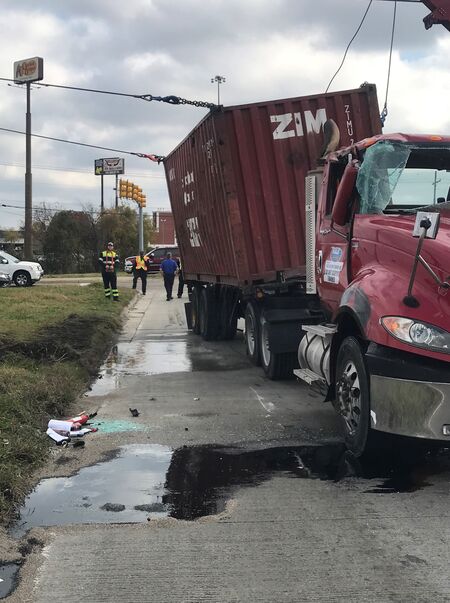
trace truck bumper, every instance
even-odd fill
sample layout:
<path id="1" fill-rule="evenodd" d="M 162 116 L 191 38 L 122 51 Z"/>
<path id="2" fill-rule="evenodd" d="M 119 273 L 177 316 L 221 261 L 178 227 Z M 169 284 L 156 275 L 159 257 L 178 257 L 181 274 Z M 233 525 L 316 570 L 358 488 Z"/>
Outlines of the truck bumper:
<path id="1" fill-rule="evenodd" d="M 370 375 L 371 415 L 371 425 L 373 429 L 394 434 L 450 442 L 450 363 L 439 362 L 413 354 L 409 354 L 374 344 L 370 344 L 366 357 Z"/>

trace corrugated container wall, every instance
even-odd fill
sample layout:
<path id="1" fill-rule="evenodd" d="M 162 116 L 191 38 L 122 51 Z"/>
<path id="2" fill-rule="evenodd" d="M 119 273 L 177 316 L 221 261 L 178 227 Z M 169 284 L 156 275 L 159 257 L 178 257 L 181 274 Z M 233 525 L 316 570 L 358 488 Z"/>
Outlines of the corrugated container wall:
<path id="1" fill-rule="evenodd" d="M 358 89 L 336 93 L 222 108 L 209 114 L 165 160 L 166 177 L 186 279 L 226 283 L 242 286 L 276 280 L 278 271 L 291 275 L 305 273 L 305 177 L 308 171 L 316 167 L 323 143 L 323 125 L 329 117 L 335 120 L 341 131 L 340 146 L 345 146 L 369 136 L 382 133 L 375 85 L 365 85 Z"/>

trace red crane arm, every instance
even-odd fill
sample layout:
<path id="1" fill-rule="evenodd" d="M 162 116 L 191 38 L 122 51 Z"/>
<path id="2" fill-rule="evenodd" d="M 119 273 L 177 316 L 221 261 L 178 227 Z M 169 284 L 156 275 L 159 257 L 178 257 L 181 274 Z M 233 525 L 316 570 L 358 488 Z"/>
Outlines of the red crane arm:
<path id="1" fill-rule="evenodd" d="M 450 31 L 450 0 L 422 0 L 423 4 L 432 12 L 424 18 L 425 29 L 429 29 L 433 24 L 442 24 L 446 29 Z"/>

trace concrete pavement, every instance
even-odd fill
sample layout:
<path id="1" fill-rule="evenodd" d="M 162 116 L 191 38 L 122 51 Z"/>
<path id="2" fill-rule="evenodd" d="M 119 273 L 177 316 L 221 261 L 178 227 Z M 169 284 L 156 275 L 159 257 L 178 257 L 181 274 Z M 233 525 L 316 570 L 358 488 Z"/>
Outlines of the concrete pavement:
<path id="1" fill-rule="evenodd" d="M 86 447 L 81 455 L 73 449 L 56 451 L 53 463 L 42 475 L 69 475 L 73 470 L 97 460 L 125 445 L 160 445 L 176 451 L 160 487 L 167 492 L 172 482 L 171 502 L 181 496 L 185 505 L 193 507 L 192 498 L 206 509 L 194 522 L 156 514 L 137 523 L 82 524 L 33 528 L 28 535 L 44 541 L 44 548 L 31 554 L 21 572 L 21 583 L 9 601 L 43 603 L 82 601 L 86 603 L 195 602 L 233 603 L 330 602 L 442 602 L 450 600 L 449 562 L 449 471 L 447 465 L 434 470 L 432 464 L 414 467 L 417 489 L 403 492 L 383 487 L 383 480 L 352 477 L 329 479 L 315 465 L 308 469 L 296 446 L 328 453 L 339 440 L 336 418 L 329 405 L 297 382 L 270 382 L 246 360 L 241 332 L 234 342 L 204 342 L 186 330 L 183 299 L 166 302 L 162 282 L 155 280 L 130 311 L 125 328 L 93 387 L 80 401 L 80 406 L 98 407 L 99 433 L 86 436 Z M 280 463 L 278 455 L 292 447 L 296 469 Z M 74 492 L 74 502 L 83 493 L 87 501 L 102 484 L 92 481 L 92 491 Z M 118 486 L 116 503 L 120 503 L 121 473 L 113 474 Z M 219 452 L 205 460 L 212 446 L 219 447 Z M 136 481 L 147 489 L 142 474 L 136 473 Z M 214 513 L 209 505 L 217 499 L 222 502 Z M 138 409 L 140 417 L 132 418 L 129 407 Z M 107 461 L 96 466 L 107 475 Z M 262 455 L 274 450 L 270 462 Z M 112 514 L 111 522 L 120 521 L 119 514 Z M 65 488 L 74 487 L 68 479 Z"/>

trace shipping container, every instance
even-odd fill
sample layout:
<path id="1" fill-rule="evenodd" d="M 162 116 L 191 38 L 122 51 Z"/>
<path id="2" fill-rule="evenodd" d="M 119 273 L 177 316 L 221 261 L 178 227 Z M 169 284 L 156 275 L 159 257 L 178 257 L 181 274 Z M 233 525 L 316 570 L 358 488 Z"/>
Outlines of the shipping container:
<path id="1" fill-rule="evenodd" d="M 324 123 L 331 117 L 340 129 L 340 146 L 347 146 L 366 137 L 382 133 L 375 85 L 365 84 L 358 89 L 325 94 L 220 108 L 211 111 L 164 161 L 169 193 L 186 280 L 226 284 L 243 288 L 287 278 L 305 275 L 305 177 L 310 170 L 316 167 L 322 151 Z"/>

